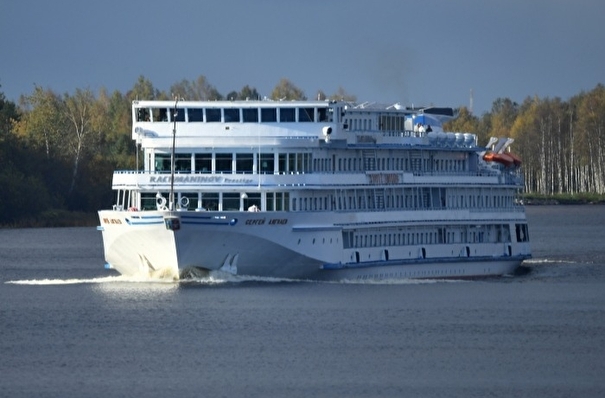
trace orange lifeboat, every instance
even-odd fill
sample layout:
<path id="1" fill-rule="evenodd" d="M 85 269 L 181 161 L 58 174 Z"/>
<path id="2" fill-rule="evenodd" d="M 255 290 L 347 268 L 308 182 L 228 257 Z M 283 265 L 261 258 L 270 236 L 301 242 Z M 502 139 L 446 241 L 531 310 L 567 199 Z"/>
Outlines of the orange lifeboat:
<path id="1" fill-rule="evenodd" d="M 483 155 L 483 160 L 487 161 L 489 162 L 494 161 L 494 155 L 496 155 L 492 152 L 488 152 Z"/>
<path id="2" fill-rule="evenodd" d="M 501 154 L 495 154 L 495 156 L 494 160 L 508 167 L 512 166 L 514 164 L 514 160 L 513 159 L 509 154 L 503 154 L 505 153 Z"/>
<path id="3" fill-rule="evenodd" d="M 483 157 L 484 160 L 490 162 L 497 162 L 504 165 L 505 167 L 509 167 L 513 165 L 514 163 L 514 158 L 512 157 L 508 154 L 500 154 L 492 152 L 487 152 Z"/>
<path id="4" fill-rule="evenodd" d="M 513 160 L 514 165 L 516 166 L 520 166 L 522 162 L 520 157 L 513 153 L 508 153 L 508 157 L 509 155 Z"/>

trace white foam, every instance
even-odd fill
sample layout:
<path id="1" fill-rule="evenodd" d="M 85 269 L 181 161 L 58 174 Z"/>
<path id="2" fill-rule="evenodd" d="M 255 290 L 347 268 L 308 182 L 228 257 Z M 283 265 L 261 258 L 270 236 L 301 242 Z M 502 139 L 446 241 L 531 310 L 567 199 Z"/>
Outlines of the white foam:
<path id="1" fill-rule="evenodd" d="M 29 285 L 63 285 L 86 284 L 95 284 L 118 283 L 157 283 L 172 284 L 176 282 L 169 280 L 155 279 L 132 277 L 121 275 L 116 276 L 112 276 L 88 279 L 50 279 L 28 280 L 7 281 L 6 284 Z"/>
<path id="2" fill-rule="evenodd" d="M 265 283 L 322 283 L 345 284 L 390 285 L 415 285 L 441 283 L 455 283 L 464 282 L 464 280 L 454 279 L 367 279 L 363 280 L 359 279 L 349 279 L 329 281 L 321 281 L 302 279 L 296 279 L 239 275 L 221 271 L 211 271 L 208 276 L 200 277 L 191 277 L 175 281 L 167 279 L 160 279 L 126 276 L 122 275 L 85 279 L 43 279 L 7 281 L 6 284 L 25 285 L 66 285 L 89 284 L 105 285 L 108 284 L 129 284 L 133 283 L 162 285 L 178 285 L 179 283 L 190 284 L 217 285 L 231 283 L 260 282 Z"/>
<path id="3" fill-rule="evenodd" d="M 284 278 L 266 277 L 238 275 L 227 272 L 219 271 L 210 271 L 208 276 L 200 277 L 193 277 L 180 280 L 184 283 L 192 283 L 207 284 L 211 285 L 216 284 L 231 283 L 254 282 L 276 283 L 293 282 L 310 282 L 310 281 L 291 279 Z"/>
<path id="4" fill-rule="evenodd" d="M 556 260 L 544 258 L 531 258 L 533 259 L 525 260 L 524 259 L 523 264 L 535 264 L 556 263 L 561 263 L 566 264 L 575 263 L 572 261 L 560 260 Z"/>

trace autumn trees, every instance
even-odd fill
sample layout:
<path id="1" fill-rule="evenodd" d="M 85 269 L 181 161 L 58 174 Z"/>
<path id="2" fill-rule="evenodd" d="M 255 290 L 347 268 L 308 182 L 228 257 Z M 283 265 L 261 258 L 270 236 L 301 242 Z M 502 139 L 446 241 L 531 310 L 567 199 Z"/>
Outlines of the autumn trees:
<path id="1" fill-rule="evenodd" d="M 478 135 L 480 145 L 485 145 L 490 137 L 510 137 L 516 139 L 511 149 L 523 159 L 522 171 L 525 181 L 525 192 L 546 195 L 588 193 L 605 194 L 605 86 L 599 84 L 589 92 L 583 92 L 566 101 L 559 98 L 548 98 L 528 97 L 520 104 L 505 98 L 499 98 L 494 101 L 491 110 L 480 117 L 473 116 L 466 108 L 459 108 L 459 117 L 445 125 L 452 131 L 472 132 Z"/>
<path id="2" fill-rule="evenodd" d="M 515 139 L 514 150 L 522 156 L 526 191 L 540 194 L 575 193 L 586 192 L 605 194 L 605 87 L 601 84 L 591 91 L 575 96 L 566 102 L 558 98 L 550 99 L 528 98 L 520 105 L 518 113 L 510 130 L 510 135 Z"/>

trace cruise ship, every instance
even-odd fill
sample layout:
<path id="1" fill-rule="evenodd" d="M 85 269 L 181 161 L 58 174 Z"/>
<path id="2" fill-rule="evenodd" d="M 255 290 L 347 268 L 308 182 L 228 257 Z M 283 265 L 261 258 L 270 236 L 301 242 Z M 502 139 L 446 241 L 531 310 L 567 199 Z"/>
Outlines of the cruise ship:
<path id="1" fill-rule="evenodd" d="M 513 140 L 499 136 L 480 146 L 475 134 L 445 132 L 442 124 L 456 116 L 453 108 L 408 108 L 403 106 L 339 101 L 133 101 L 132 106 L 132 139 L 136 142 L 139 170 L 114 170 L 112 185 L 116 198 L 112 208 L 98 211 L 107 267 L 129 276 L 175 279 L 217 273 L 302 280 L 348 280 L 357 281 L 423 278 L 471 278 L 511 274 L 531 253 L 526 216 L 519 195 L 523 187 L 519 158 L 509 150 Z"/>

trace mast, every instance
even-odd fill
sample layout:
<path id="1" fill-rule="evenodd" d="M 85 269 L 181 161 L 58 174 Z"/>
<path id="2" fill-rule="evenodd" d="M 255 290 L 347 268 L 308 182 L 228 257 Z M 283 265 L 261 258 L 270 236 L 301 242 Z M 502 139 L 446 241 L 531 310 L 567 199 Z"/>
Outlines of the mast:
<path id="1" fill-rule="evenodd" d="M 175 96 L 175 103 L 173 113 L 173 135 L 171 153 L 171 180 L 169 198 L 169 211 L 175 211 L 174 188 L 175 166 L 175 146 L 176 128 L 177 112 L 178 96 Z"/>

